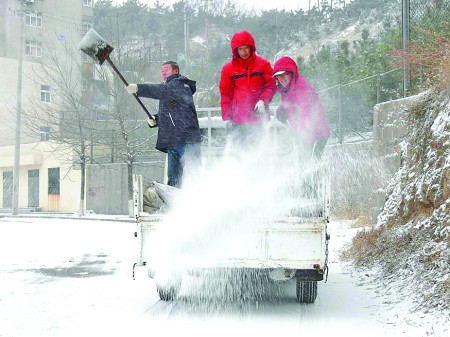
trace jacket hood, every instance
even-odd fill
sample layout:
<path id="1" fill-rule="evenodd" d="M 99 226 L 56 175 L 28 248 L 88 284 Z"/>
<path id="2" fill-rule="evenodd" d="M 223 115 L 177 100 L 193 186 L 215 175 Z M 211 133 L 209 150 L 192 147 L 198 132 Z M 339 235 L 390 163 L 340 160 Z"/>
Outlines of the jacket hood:
<path id="1" fill-rule="evenodd" d="M 192 93 L 193 95 L 196 91 L 196 81 L 188 79 L 188 78 L 179 74 L 175 74 L 170 76 L 169 76 L 166 82 L 168 82 L 172 80 L 180 81 L 188 85 L 189 86 Z"/>
<path id="2" fill-rule="evenodd" d="M 256 51 L 256 48 L 255 41 L 253 37 L 249 32 L 245 31 L 240 31 L 242 32 L 235 33 L 232 38 L 231 41 L 231 47 L 233 55 L 234 56 L 238 56 L 237 52 L 237 48 L 242 46 L 247 45 L 252 47 L 252 51 L 253 55 Z"/>
<path id="3" fill-rule="evenodd" d="M 291 58 L 287 56 L 285 56 L 276 61 L 274 68 L 273 74 L 280 71 L 288 71 L 293 73 L 295 81 L 299 77 L 298 72 L 298 68 L 296 62 Z"/>

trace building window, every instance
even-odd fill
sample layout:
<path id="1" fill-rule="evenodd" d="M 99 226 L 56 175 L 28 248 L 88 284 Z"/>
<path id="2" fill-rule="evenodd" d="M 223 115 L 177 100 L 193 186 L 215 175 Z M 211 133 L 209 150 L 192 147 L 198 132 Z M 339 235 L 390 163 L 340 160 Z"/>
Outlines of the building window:
<path id="1" fill-rule="evenodd" d="M 92 90 L 92 79 L 83 79 L 82 82 L 82 91 L 89 92 L 93 91 Z"/>
<path id="2" fill-rule="evenodd" d="M 89 30 L 92 26 L 92 23 L 90 22 L 83 22 L 82 25 L 82 34 L 85 35 Z"/>
<path id="3" fill-rule="evenodd" d="M 82 75 L 84 76 L 92 79 L 94 76 L 94 66 L 92 63 L 88 63 L 84 62 L 82 65 Z"/>
<path id="4" fill-rule="evenodd" d="M 42 49 L 41 44 L 35 41 L 28 41 L 27 39 L 26 44 L 25 52 L 27 56 L 28 55 L 36 57 L 41 57 L 42 55 Z"/>
<path id="5" fill-rule="evenodd" d="M 96 120 L 103 121 L 112 119 L 109 117 L 112 116 L 108 113 L 107 106 L 105 107 L 107 108 L 102 108 L 102 106 L 101 105 L 97 111 L 96 109 Z"/>
<path id="6" fill-rule="evenodd" d="M 42 17 L 41 13 L 33 12 L 27 12 L 25 15 L 25 25 L 28 26 L 41 28 L 42 26 Z"/>
<path id="7" fill-rule="evenodd" d="M 41 85 L 41 101 L 46 103 L 50 103 L 51 101 L 51 87 L 48 85 Z"/>
<path id="8" fill-rule="evenodd" d="M 93 5 L 93 0 L 83 0 L 83 5 L 87 7 L 92 7 Z"/>
<path id="9" fill-rule="evenodd" d="M 49 141 L 50 137 L 50 127 L 46 126 L 41 126 L 40 129 L 40 137 L 41 141 Z"/>

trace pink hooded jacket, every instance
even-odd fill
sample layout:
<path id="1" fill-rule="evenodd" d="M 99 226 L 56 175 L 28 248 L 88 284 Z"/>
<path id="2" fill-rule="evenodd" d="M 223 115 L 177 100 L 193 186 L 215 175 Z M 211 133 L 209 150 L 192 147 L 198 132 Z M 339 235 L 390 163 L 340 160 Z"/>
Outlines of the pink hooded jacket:
<path id="1" fill-rule="evenodd" d="M 329 126 L 317 93 L 311 84 L 310 84 L 299 74 L 297 65 L 292 58 L 286 56 L 279 59 L 274 66 L 274 74 L 279 71 L 288 71 L 293 73 L 293 78 L 288 89 L 278 87 L 277 91 L 281 93 L 282 103 L 277 110 L 276 115 L 278 116 L 284 112 L 289 123 L 292 129 L 302 137 L 305 142 L 312 143 L 318 140 L 327 140 L 330 135 Z"/>
<path id="2" fill-rule="evenodd" d="M 266 106 L 266 113 L 264 118 L 268 119 L 270 113 L 268 106 L 276 91 L 276 82 L 272 75 L 274 74 L 270 62 L 257 55 L 255 41 L 251 34 L 246 31 L 242 31 L 234 34 L 231 40 L 231 47 L 233 55 L 232 60 L 226 63 L 222 69 L 219 87 L 221 96 L 221 107 L 223 120 L 231 120 L 236 124 L 257 124 L 261 122 L 261 118 L 256 115 L 254 111 L 254 107 L 259 100 L 263 100 Z M 252 55 L 246 60 L 240 58 L 237 52 L 237 48 L 245 45 L 252 46 Z"/>

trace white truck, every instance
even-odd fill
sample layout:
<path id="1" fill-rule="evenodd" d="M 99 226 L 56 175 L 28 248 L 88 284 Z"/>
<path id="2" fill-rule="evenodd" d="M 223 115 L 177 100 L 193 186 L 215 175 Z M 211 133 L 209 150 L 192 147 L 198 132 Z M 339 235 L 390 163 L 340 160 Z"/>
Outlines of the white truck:
<path id="1" fill-rule="evenodd" d="M 162 300 L 170 300 L 176 297 L 182 282 L 182 273 L 187 273 L 199 275 L 203 273 L 222 275 L 224 271 L 253 271 L 257 273 L 265 273 L 273 280 L 280 282 L 296 278 L 296 295 L 299 303 L 313 303 L 317 296 L 317 282 L 327 278 L 328 244 L 330 237 L 327 231 L 330 215 L 330 195 L 329 182 L 322 174 L 319 179 L 316 171 L 313 184 L 310 179 L 302 179 L 299 186 L 290 186 L 290 190 L 295 189 L 307 190 L 309 193 L 294 193 L 296 206 L 294 211 L 287 215 L 262 219 L 260 224 L 251 228 L 252 234 L 247 230 L 243 239 L 248 241 L 246 250 L 222 250 L 211 253 L 212 257 L 205 262 L 200 262 L 194 265 L 185 265 L 179 272 L 171 273 L 169 282 L 160 282 L 157 278 L 156 283 L 158 294 Z M 161 237 L 158 232 L 164 230 L 166 214 L 151 214 L 144 212 L 144 190 L 142 176 L 134 176 L 134 204 L 137 227 L 135 234 L 137 241 L 137 260 L 134 266 L 144 266 L 148 268 L 148 275 L 153 278 L 157 272 L 160 255 L 153 248 L 160 243 Z M 154 182 L 154 189 L 163 201 L 170 204 L 171 193 L 175 191 L 169 186 Z M 189 231 L 190 223 L 183 225 L 184 230 Z M 214 133 L 208 128 L 209 138 Z M 208 256 L 208 247 L 203 253 Z M 227 232 L 221 234 L 226 236 Z"/>

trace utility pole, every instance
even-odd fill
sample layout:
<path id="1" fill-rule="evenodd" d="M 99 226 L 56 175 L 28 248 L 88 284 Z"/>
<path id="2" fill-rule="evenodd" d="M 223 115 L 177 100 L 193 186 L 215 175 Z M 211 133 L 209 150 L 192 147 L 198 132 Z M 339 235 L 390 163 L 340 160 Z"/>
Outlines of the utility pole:
<path id="1" fill-rule="evenodd" d="M 185 71 L 184 69 L 185 74 L 188 74 L 189 65 L 188 56 L 188 29 L 186 13 L 186 4 L 185 2 L 184 12 L 183 10 L 184 16 L 184 43 L 185 51 L 184 49 L 185 55 Z"/>
<path id="2" fill-rule="evenodd" d="M 409 30 L 410 8 L 410 0 L 402 0 L 402 43 L 404 56 L 403 57 L 403 71 L 404 93 L 405 98 L 410 87 L 410 80 L 409 76 L 410 72 L 409 59 L 408 60 L 409 54 Z"/>
<path id="3" fill-rule="evenodd" d="M 206 58 L 206 64 L 209 64 L 209 56 L 210 52 L 209 45 L 209 26 L 208 28 L 209 22 L 209 5 L 208 7 L 209 0 L 207 0 L 206 3 L 206 16 L 205 20 L 206 38 L 206 51 L 207 49 Z"/>
<path id="4" fill-rule="evenodd" d="M 17 99 L 16 119 L 15 140 L 14 166 L 13 171 L 13 178 L 12 201 L 12 214 L 16 216 L 19 212 L 19 193 L 20 159 L 20 151 L 21 125 L 22 103 L 22 78 L 23 73 L 22 68 L 23 68 L 24 38 L 24 12 L 22 10 L 14 12 L 14 14 L 19 16 L 20 22 L 20 30 L 18 54 L 18 64 Z"/>

